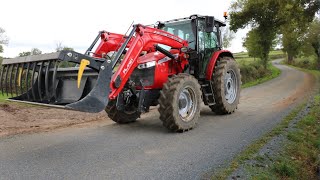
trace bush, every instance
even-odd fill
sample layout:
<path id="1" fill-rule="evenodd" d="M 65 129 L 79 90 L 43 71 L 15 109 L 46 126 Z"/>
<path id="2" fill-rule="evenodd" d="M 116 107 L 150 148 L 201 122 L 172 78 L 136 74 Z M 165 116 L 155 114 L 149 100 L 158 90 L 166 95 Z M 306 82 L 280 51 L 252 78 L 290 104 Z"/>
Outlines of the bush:
<path id="1" fill-rule="evenodd" d="M 315 70 L 317 69 L 317 65 L 316 58 L 313 56 L 309 57 L 296 58 L 292 64 L 294 66 L 300 67 L 306 69 Z"/>
<path id="2" fill-rule="evenodd" d="M 270 55 L 269 59 L 272 60 L 280 59 L 285 58 L 285 55 L 283 54 L 273 54 L 275 55 Z"/>
<path id="3" fill-rule="evenodd" d="M 257 61 L 253 61 L 249 62 L 240 62 L 240 70 L 242 78 L 242 83 L 244 84 L 249 82 L 254 81 L 258 79 L 272 74 L 271 70 L 269 68 L 267 69 L 264 68 L 262 64 Z"/>

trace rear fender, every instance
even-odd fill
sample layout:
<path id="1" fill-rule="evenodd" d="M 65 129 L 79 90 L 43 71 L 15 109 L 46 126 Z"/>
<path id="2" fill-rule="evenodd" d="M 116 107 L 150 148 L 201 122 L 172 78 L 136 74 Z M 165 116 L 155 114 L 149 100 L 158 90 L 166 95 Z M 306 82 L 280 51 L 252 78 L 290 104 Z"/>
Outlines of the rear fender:
<path id="1" fill-rule="evenodd" d="M 230 51 L 226 50 L 220 50 L 218 51 L 217 51 L 213 54 L 207 67 L 206 76 L 206 80 L 211 80 L 212 78 L 212 74 L 213 74 L 216 63 L 219 58 L 222 57 L 226 56 L 231 57 L 233 58 L 233 54 Z"/>

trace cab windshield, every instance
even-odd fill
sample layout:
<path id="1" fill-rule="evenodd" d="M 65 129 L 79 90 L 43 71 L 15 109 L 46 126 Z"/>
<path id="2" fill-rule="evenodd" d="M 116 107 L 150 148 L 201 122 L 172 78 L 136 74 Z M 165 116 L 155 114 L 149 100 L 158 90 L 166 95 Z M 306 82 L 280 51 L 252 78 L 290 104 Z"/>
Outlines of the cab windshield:
<path id="1" fill-rule="evenodd" d="M 161 29 L 177 36 L 185 40 L 187 40 L 189 44 L 189 48 L 194 49 L 195 49 L 195 36 L 192 30 L 192 27 L 191 20 L 186 20 L 188 21 L 179 22 L 175 22 L 165 23 L 163 27 Z"/>

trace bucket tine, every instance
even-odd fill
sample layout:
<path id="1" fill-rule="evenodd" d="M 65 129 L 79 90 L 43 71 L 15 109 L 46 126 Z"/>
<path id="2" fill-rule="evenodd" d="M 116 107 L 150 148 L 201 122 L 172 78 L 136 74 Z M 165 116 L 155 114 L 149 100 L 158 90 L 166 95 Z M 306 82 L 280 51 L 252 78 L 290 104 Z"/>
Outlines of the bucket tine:
<path id="1" fill-rule="evenodd" d="M 2 94 L 3 95 L 4 95 L 3 82 L 3 76 L 5 72 L 6 66 L 4 65 L 1 72 L 0 83 Z"/>
<path id="2" fill-rule="evenodd" d="M 54 71 L 52 79 L 52 87 L 53 85 L 52 90 L 53 94 L 52 97 L 55 98 L 56 98 L 56 82 L 57 70 L 59 65 L 59 61 L 55 61 Z"/>
<path id="3" fill-rule="evenodd" d="M 20 93 L 23 94 L 22 78 L 24 72 L 24 68 L 25 64 L 23 62 L 21 69 L 21 75 L 19 71 L 19 80 L 18 78 L 20 89 Z"/>
<path id="4" fill-rule="evenodd" d="M 12 82 L 13 78 L 14 70 L 15 65 L 13 64 L 12 63 L 11 68 L 9 80 L 9 86 L 11 97 L 13 97 L 13 86 Z"/>
<path id="5" fill-rule="evenodd" d="M 41 82 L 42 78 L 41 79 L 42 74 L 42 70 L 44 63 L 44 61 L 42 61 L 39 68 L 38 75 L 38 90 L 40 101 L 42 102 L 41 86 Z"/>
<path id="6" fill-rule="evenodd" d="M 30 98 L 28 91 L 29 87 L 27 86 L 29 85 L 28 82 L 29 77 L 30 65 L 31 64 L 30 61 L 27 65 L 26 78 L 26 91 L 28 101 Z"/>
<path id="7" fill-rule="evenodd" d="M 17 79 L 19 71 L 19 68 L 20 64 L 17 64 L 16 67 L 16 69 L 14 81 L 14 87 L 15 85 L 14 89 L 15 87 L 15 92 L 16 96 L 18 96 L 17 83 Z"/>
<path id="8" fill-rule="evenodd" d="M 49 61 L 47 67 L 46 66 L 45 79 L 45 87 L 46 97 L 49 102 L 50 102 L 49 87 L 49 73 L 51 62 L 52 61 Z"/>
<path id="9" fill-rule="evenodd" d="M 9 64 L 6 70 L 5 79 L 5 88 L 7 96 L 8 96 L 8 83 L 7 82 L 8 72 L 10 68 L 10 66 Z"/>
<path id="10" fill-rule="evenodd" d="M 37 62 L 34 62 L 33 65 L 32 73 L 31 80 L 31 88 L 33 100 L 36 101 L 35 91 L 33 87 L 34 83 L 34 78 L 37 65 Z"/>

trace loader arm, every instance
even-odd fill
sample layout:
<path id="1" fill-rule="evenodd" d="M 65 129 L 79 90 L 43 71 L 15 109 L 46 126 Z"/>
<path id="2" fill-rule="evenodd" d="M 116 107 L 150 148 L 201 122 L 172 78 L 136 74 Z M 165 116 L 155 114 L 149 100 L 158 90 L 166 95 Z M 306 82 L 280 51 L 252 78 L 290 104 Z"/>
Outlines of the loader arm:
<path id="1" fill-rule="evenodd" d="M 112 60 L 106 60 L 100 67 L 99 75 L 97 81 L 95 85 L 88 95 L 79 101 L 66 105 L 67 108 L 80 111 L 91 112 L 95 113 L 104 110 L 110 100 L 115 99 L 119 94 L 122 90 L 133 71 L 138 65 L 137 59 L 140 55 L 142 51 L 155 51 L 155 45 L 159 43 L 169 46 L 173 48 L 180 49 L 188 46 L 188 42 L 165 31 L 149 27 L 143 26 L 139 24 L 138 25 L 134 25 L 132 30 L 129 35 L 119 48 L 116 54 Z M 125 51 L 126 51 L 125 55 L 121 62 L 121 63 L 116 72 L 112 74 L 114 69 L 116 65 L 120 60 Z"/>
<path id="2" fill-rule="evenodd" d="M 109 99 L 115 99 L 122 90 L 134 69 L 138 66 L 137 59 L 142 51 L 149 51 L 147 50 L 155 51 L 155 44 L 163 44 L 171 47 L 176 49 L 180 49 L 188 46 L 188 42 L 163 30 L 153 28 L 144 26 L 138 24 L 133 30 L 135 31 L 135 37 L 128 37 L 129 39 L 134 38 L 126 54 L 123 59 L 121 64 L 118 69 L 112 77 L 110 84 L 110 88 L 111 90 L 109 95 Z M 119 61 L 119 59 L 112 60 L 115 62 Z M 117 53 L 122 54 L 121 50 Z"/>
<path id="3" fill-rule="evenodd" d="M 112 51 L 115 51 L 124 43 L 125 37 L 124 35 L 115 33 L 107 32 L 102 32 L 100 35 L 100 39 L 101 39 L 100 43 L 94 53 L 94 56 L 98 58 L 104 58 L 106 54 Z M 127 45 L 127 47 L 130 47 L 131 44 L 134 39 L 135 38 L 132 38 Z"/>

